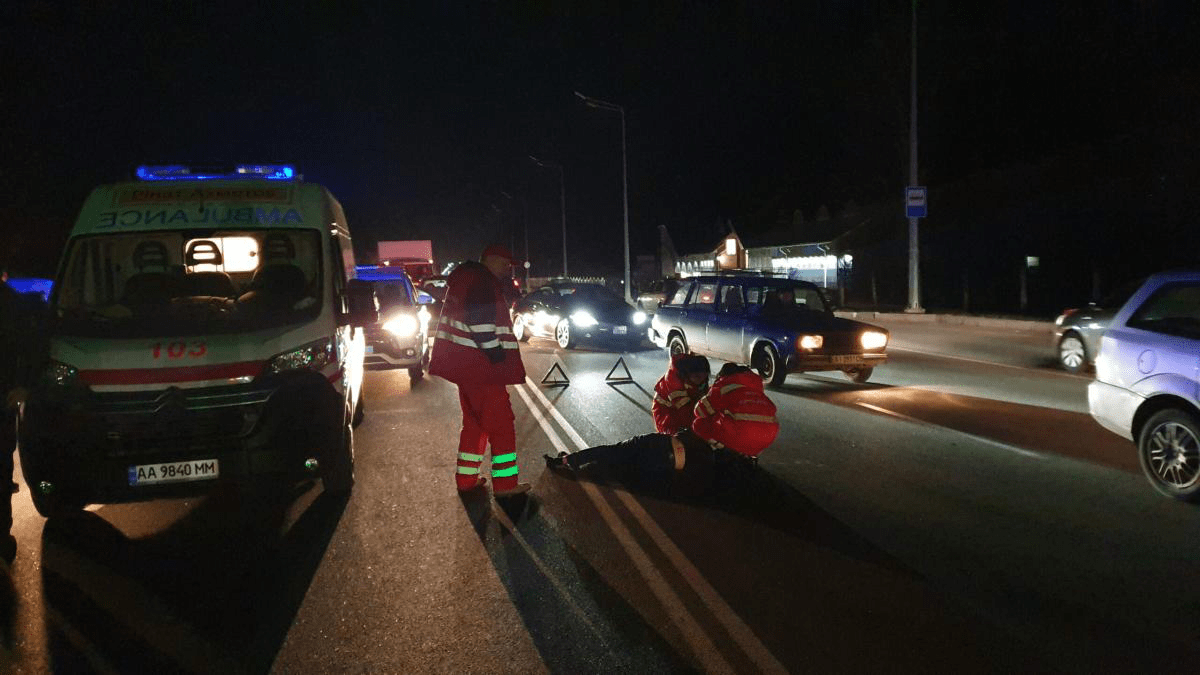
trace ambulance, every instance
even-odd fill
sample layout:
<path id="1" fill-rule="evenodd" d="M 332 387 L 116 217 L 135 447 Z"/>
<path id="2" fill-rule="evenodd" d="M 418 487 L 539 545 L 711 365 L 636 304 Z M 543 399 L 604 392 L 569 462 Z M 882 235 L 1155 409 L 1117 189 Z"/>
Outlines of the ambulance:
<path id="1" fill-rule="evenodd" d="M 227 167 L 139 166 L 135 182 L 97 187 L 86 200 L 64 250 L 50 300 L 47 362 L 31 388 L 19 415 L 19 451 L 23 473 L 37 511 L 47 517 L 79 510 L 89 504 L 132 502 L 204 494 L 225 483 L 250 491 L 320 478 L 326 492 L 347 495 L 353 486 L 354 428 L 363 416 L 364 327 L 378 320 L 372 287 L 357 279 L 351 237 L 341 205 L 325 187 L 305 182 L 290 165 L 242 165 Z"/>

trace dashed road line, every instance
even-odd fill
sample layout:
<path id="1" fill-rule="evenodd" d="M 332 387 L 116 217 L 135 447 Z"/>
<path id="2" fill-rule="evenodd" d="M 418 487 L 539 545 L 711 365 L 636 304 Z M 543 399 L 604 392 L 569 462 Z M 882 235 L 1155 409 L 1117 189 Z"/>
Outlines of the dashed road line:
<path id="1" fill-rule="evenodd" d="M 703 603 L 739 646 L 763 673 L 787 673 L 786 669 L 761 641 L 753 631 L 729 605 L 631 494 L 623 489 L 616 489 L 618 497 Z M 528 377 L 527 386 L 538 398 L 580 450 L 590 447 Z M 618 527 L 628 533 L 624 525 L 592 484 L 582 480 L 582 485 L 614 533 Z M 528 405 L 528 396 L 518 388 Z M 561 441 L 555 444 L 558 449 L 562 445 Z M 548 435 L 552 434 L 552 429 L 546 429 Z"/>
<path id="2" fill-rule="evenodd" d="M 731 674 L 735 672 L 662 574 L 655 567 L 647 552 L 638 544 L 629 529 L 599 492 L 596 486 L 586 481 L 580 481 L 580 485 L 646 582 L 648 587 L 666 610 L 668 616 L 690 647 L 698 662 L 706 672 Z M 558 451 L 565 451 L 565 446 L 544 416 L 535 412 L 535 417 Z M 565 425 L 565 420 L 541 393 L 530 385 L 533 391 L 547 407 L 549 413 Z M 522 386 L 516 386 L 518 393 L 533 412 L 538 407 L 532 402 Z M 582 447 L 587 447 L 577 433 L 566 424 L 564 431 L 573 436 Z"/>

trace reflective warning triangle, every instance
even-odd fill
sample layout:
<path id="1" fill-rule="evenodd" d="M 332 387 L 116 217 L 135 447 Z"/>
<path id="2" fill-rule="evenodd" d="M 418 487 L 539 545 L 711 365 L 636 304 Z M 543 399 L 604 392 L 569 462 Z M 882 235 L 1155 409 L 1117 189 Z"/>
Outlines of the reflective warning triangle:
<path id="1" fill-rule="evenodd" d="M 556 361 L 541 380 L 541 384 L 556 385 L 567 385 L 571 382 L 566 375 L 560 364 Z M 559 377 L 553 379 L 550 378 L 557 372 Z"/>

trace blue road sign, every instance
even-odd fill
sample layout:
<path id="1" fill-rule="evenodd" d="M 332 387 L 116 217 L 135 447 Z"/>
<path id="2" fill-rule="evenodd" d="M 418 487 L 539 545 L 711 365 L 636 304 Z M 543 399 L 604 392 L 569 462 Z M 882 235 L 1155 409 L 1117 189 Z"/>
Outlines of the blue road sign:
<path id="1" fill-rule="evenodd" d="M 926 217 L 927 213 L 927 191 L 926 187 L 920 186 L 910 186 L 906 188 L 906 217 L 911 218 L 919 218 Z"/>

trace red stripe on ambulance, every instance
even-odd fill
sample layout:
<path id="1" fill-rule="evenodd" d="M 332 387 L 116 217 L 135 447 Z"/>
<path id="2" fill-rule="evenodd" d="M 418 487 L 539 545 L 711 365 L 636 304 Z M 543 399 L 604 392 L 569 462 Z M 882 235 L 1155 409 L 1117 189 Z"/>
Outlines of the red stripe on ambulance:
<path id="1" fill-rule="evenodd" d="M 119 385 L 152 384 L 214 380 L 224 380 L 245 377 L 257 377 L 262 371 L 264 363 L 260 360 L 239 363 L 199 366 L 155 368 L 80 370 L 79 377 L 86 385 Z"/>

